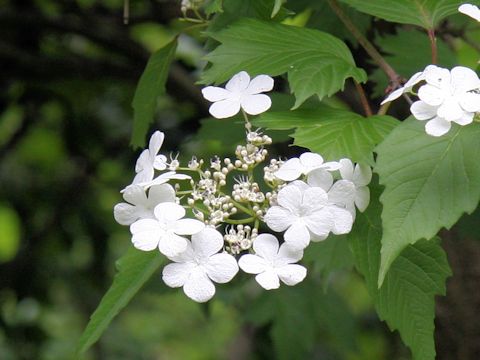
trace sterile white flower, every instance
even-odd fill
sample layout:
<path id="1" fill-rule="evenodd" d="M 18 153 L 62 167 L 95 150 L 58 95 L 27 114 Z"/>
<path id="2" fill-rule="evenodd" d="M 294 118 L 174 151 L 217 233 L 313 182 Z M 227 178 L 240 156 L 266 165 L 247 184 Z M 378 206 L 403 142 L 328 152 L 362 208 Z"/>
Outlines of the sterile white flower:
<path id="1" fill-rule="evenodd" d="M 157 155 L 163 143 L 164 139 L 164 133 L 159 131 L 155 131 L 152 135 L 149 142 L 149 148 L 142 151 L 142 152 L 137 160 L 135 168 L 136 175 L 132 183 L 134 185 L 142 183 L 151 181 L 154 176 L 154 169 L 162 170 L 166 169 L 166 164 L 167 158 L 163 155 Z"/>
<path id="2" fill-rule="evenodd" d="M 237 274 L 238 270 L 237 262 L 233 256 L 225 253 L 218 253 L 224 245 L 223 237 L 218 231 L 212 228 L 205 228 L 200 232 L 192 236 L 192 241 L 187 241 L 186 250 L 179 255 L 170 257 L 174 262 L 166 266 L 163 270 L 162 277 L 164 282 L 171 287 L 182 287 L 186 295 L 190 298 L 198 302 L 206 302 L 214 296 L 215 292 L 215 287 L 213 282 L 220 283 L 227 283 Z"/>
<path id="3" fill-rule="evenodd" d="M 316 241 L 324 240 L 328 235 L 331 230 L 334 234 L 349 233 L 352 223 L 352 215 L 345 209 L 336 206 L 334 214 L 330 205 L 329 207 L 328 195 L 321 187 L 312 187 L 301 181 L 295 181 L 280 190 L 277 196 L 277 205 L 270 207 L 265 215 L 264 219 L 267 225 L 273 230 L 278 232 L 286 230 L 284 237 L 286 243 L 297 249 L 305 249 L 311 240 Z"/>
<path id="4" fill-rule="evenodd" d="M 175 202 L 175 192 L 172 186 L 168 184 L 163 184 L 150 187 L 147 198 L 147 196 L 143 187 L 136 185 L 131 185 L 126 188 L 123 194 L 123 198 L 127 203 L 122 202 L 114 206 L 114 217 L 117 222 L 122 225 L 130 225 L 139 219 L 154 218 L 154 209 L 157 204 L 164 202 Z"/>
<path id="5" fill-rule="evenodd" d="M 469 16 L 479 22 L 480 22 L 480 11 L 479 7 L 472 4 L 466 3 L 459 6 L 458 11 L 464 14 Z"/>
<path id="6" fill-rule="evenodd" d="M 243 255 L 240 259 L 238 264 L 244 272 L 258 275 L 254 278 L 264 289 L 268 290 L 280 288 L 280 280 L 287 285 L 292 286 L 297 284 L 303 280 L 306 276 L 307 272 L 306 268 L 295 263 L 299 261 L 303 256 L 303 250 L 295 250 L 286 243 L 282 244 L 279 248 L 279 243 L 276 237 L 270 234 L 259 234 L 252 245 L 256 255 L 249 254 Z"/>
<path id="7" fill-rule="evenodd" d="M 341 165 L 340 172 L 342 179 L 350 181 L 355 185 L 354 203 L 358 209 L 362 212 L 367 208 L 370 200 L 370 192 L 367 186 L 370 182 L 372 177 L 372 171 L 369 165 L 361 164 L 356 164 L 355 167 L 350 159 L 344 158 L 339 161 Z"/>
<path id="8" fill-rule="evenodd" d="M 135 222 L 129 227 L 132 234 L 132 242 L 135 247 L 144 251 L 149 251 L 158 247 L 161 253 L 169 257 L 178 255 L 187 249 L 188 240 L 180 235 L 191 235 L 200 232 L 205 226 L 203 222 L 192 219 L 183 219 L 186 213 L 184 208 L 176 203 L 169 202 L 165 202 L 157 205 L 154 209 L 154 213 L 155 219 L 141 219 Z"/>
<path id="9" fill-rule="evenodd" d="M 244 71 L 241 72 L 233 76 L 226 84 L 225 89 L 220 87 L 209 86 L 202 89 L 203 96 L 209 101 L 213 102 L 209 109 L 210 114 L 216 118 L 222 119 L 233 116 L 239 112 L 241 107 L 247 114 L 253 115 L 257 115 L 266 111 L 271 107 L 271 99 L 266 95 L 260 93 L 273 90 L 273 79 L 267 75 L 259 75 L 251 80 L 249 74 Z"/>
<path id="10" fill-rule="evenodd" d="M 310 152 L 302 153 L 299 158 L 292 158 L 286 161 L 274 174 L 277 178 L 286 181 L 291 181 L 299 178 L 302 174 L 305 175 L 316 169 L 322 169 L 325 171 L 332 171 L 340 169 L 340 164 L 337 162 L 328 162 L 324 163 L 324 160 L 322 156 L 318 154 Z"/>
<path id="11" fill-rule="evenodd" d="M 414 86 L 420 82 L 424 80 L 429 73 L 434 73 L 440 69 L 442 69 L 434 65 L 428 65 L 423 71 L 415 73 L 404 85 L 404 86 L 397 89 L 390 93 L 381 103 L 381 105 L 394 100 L 398 98 L 404 94 L 404 93 L 411 92 Z"/>
<path id="12" fill-rule="evenodd" d="M 166 183 L 171 180 L 185 180 L 190 179 L 192 178 L 188 175 L 176 173 L 175 171 L 170 171 L 163 173 L 158 176 L 152 180 L 145 182 L 138 183 L 139 186 L 143 186 L 146 190 L 147 189 L 155 185 L 158 185 Z"/>
<path id="13" fill-rule="evenodd" d="M 420 100 L 413 103 L 410 109 L 415 118 L 419 120 L 429 120 L 425 127 L 427 134 L 434 136 L 442 136 L 450 130 L 452 122 L 462 125 L 470 124 L 473 120 L 476 111 L 480 111 L 480 80 L 474 71 L 466 67 L 458 66 L 449 71 L 447 68 L 426 76 L 426 84 L 420 87 L 418 94 Z"/>

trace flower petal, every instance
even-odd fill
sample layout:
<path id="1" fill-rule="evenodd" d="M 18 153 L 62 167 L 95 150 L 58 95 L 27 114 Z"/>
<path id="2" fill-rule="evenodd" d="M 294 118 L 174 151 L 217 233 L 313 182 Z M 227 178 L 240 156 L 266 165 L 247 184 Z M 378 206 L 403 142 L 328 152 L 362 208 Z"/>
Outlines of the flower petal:
<path id="1" fill-rule="evenodd" d="M 406 93 L 406 89 L 405 87 L 401 87 L 391 92 L 381 103 L 381 105 L 383 105 L 388 102 L 390 102 L 397 99 L 401 96 L 402 96 L 405 91 Z"/>
<path id="2" fill-rule="evenodd" d="M 252 79 L 245 92 L 248 94 L 258 94 L 263 92 L 270 91 L 273 89 L 274 83 L 274 79 L 267 75 L 259 75 Z"/>
<path id="3" fill-rule="evenodd" d="M 330 210 L 333 218 L 333 222 L 332 233 L 336 235 L 346 234 L 350 232 L 353 224 L 353 217 L 349 211 L 345 209 L 335 206 L 331 206 L 329 210 Z"/>
<path id="4" fill-rule="evenodd" d="M 144 251 L 151 251 L 157 247 L 161 237 L 164 235 L 164 231 L 162 230 L 158 221 L 151 219 L 142 219 L 135 222 L 130 226 L 130 230 L 132 234 L 132 242 L 135 248 Z"/>
<path id="5" fill-rule="evenodd" d="M 303 167 L 301 163 L 299 158 L 294 158 L 287 160 L 274 174 L 276 177 L 282 180 L 287 181 L 291 181 L 297 179 L 303 172 Z"/>
<path id="6" fill-rule="evenodd" d="M 166 285 L 170 287 L 175 288 L 183 286 L 189 277 L 191 272 L 197 266 L 193 263 L 170 263 L 163 268 L 162 274 L 162 278 Z"/>
<path id="7" fill-rule="evenodd" d="M 283 188 L 278 192 L 277 199 L 278 204 L 283 207 L 293 212 L 297 212 L 300 207 L 302 202 L 302 191 L 297 186 L 293 185 L 288 185 Z"/>
<path id="8" fill-rule="evenodd" d="M 159 244 L 158 242 L 159 251 L 166 256 L 172 260 L 177 257 L 183 252 L 187 250 L 188 244 L 188 240 L 185 238 L 177 235 L 171 232 L 166 232 L 160 239 Z"/>
<path id="9" fill-rule="evenodd" d="M 190 219 L 186 218 L 188 219 L 182 219 L 175 221 L 173 228 L 173 230 L 176 234 L 183 235 L 191 235 L 196 234 L 200 232 L 205 228 L 205 224 L 202 222 L 198 220 L 194 219 Z"/>
<path id="10" fill-rule="evenodd" d="M 306 189 L 302 197 L 302 202 L 301 206 L 302 212 L 310 213 L 319 210 L 325 206 L 328 202 L 328 196 L 326 192 L 322 188 L 318 187 L 311 187 Z"/>
<path id="11" fill-rule="evenodd" d="M 429 105 L 434 106 L 438 106 L 442 104 L 445 99 L 446 95 L 444 91 L 438 87 L 427 84 L 422 86 L 421 86 L 418 92 L 418 97 L 423 101 Z"/>
<path id="12" fill-rule="evenodd" d="M 250 77 L 248 73 L 244 71 L 241 71 L 232 77 L 227 83 L 225 87 L 228 91 L 233 92 L 242 92 L 247 89 L 248 86 L 250 82 Z"/>
<path id="13" fill-rule="evenodd" d="M 349 180 L 353 180 L 354 167 L 353 164 L 351 160 L 347 158 L 344 158 L 339 161 L 341 165 L 340 172 L 342 179 Z"/>
<path id="14" fill-rule="evenodd" d="M 149 142 L 149 146 L 150 160 L 152 164 L 154 162 L 153 161 L 155 157 L 159 151 L 163 143 L 165 137 L 164 133 L 159 131 L 155 131 L 152 135 Z"/>
<path id="15" fill-rule="evenodd" d="M 205 269 L 207 274 L 211 280 L 217 283 L 226 283 L 232 280 L 239 270 L 237 262 L 233 256 L 226 253 L 214 254 L 216 255 L 211 256 L 208 262 L 205 266 Z"/>
<path id="16" fill-rule="evenodd" d="M 289 286 L 293 286 L 299 283 L 304 280 L 307 274 L 307 269 L 301 265 L 295 264 L 290 264 L 276 269 L 277 274 L 282 282 Z"/>
<path id="17" fill-rule="evenodd" d="M 211 102 L 215 102 L 223 100 L 229 98 L 231 95 L 230 91 L 220 87 L 210 86 L 209 86 L 202 89 L 202 94 L 205 99 Z"/>
<path id="18" fill-rule="evenodd" d="M 237 114 L 240 110 L 240 103 L 239 99 L 235 98 L 228 98 L 214 103 L 210 106 L 209 111 L 211 115 L 218 119 L 228 118 L 233 116 Z"/>
<path id="19" fill-rule="evenodd" d="M 354 172 L 352 181 L 357 187 L 359 186 L 363 186 L 367 185 L 371 182 L 372 176 L 372 170 L 370 166 L 363 164 L 356 164 Z"/>
<path id="20" fill-rule="evenodd" d="M 306 225 L 301 221 L 297 221 L 290 226 L 284 235 L 285 242 L 290 245 L 293 249 L 298 250 L 302 250 L 307 247 L 310 241 L 310 234 L 308 230 Z"/>
<path id="21" fill-rule="evenodd" d="M 439 117 L 435 117 L 435 118 L 427 122 L 426 126 L 425 127 L 426 133 L 432 136 L 437 136 L 435 137 L 441 136 L 445 134 L 449 131 L 451 127 L 451 123 Z"/>
<path id="22" fill-rule="evenodd" d="M 445 100 L 439 107 L 437 110 L 437 116 L 442 118 L 450 122 L 450 121 L 454 121 L 459 119 L 463 116 L 464 112 L 457 100 L 451 97 L 446 99 Z"/>
<path id="23" fill-rule="evenodd" d="M 345 207 L 349 204 L 353 203 L 355 198 L 355 186 L 353 182 L 349 180 L 338 180 L 332 187 L 328 193 L 328 201 L 329 203 L 337 205 L 341 207 Z"/>
<path id="24" fill-rule="evenodd" d="M 470 4 L 466 3 L 468 4 L 462 4 L 458 9 L 458 11 L 462 13 L 471 17 L 479 22 L 480 22 L 480 10 L 477 6 Z"/>
<path id="25" fill-rule="evenodd" d="M 253 248 L 256 254 L 261 257 L 268 261 L 273 261 L 277 256 L 279 248 L 279 243 L 277 239 L 274 235 L 268 234 L 259 234 L 253 243 Z"/>
<path id="26" fill-rule="evenodd" d="M 190 276 L 185 283 L 183 287 L 184 292 L 188 297 L 197 302 L 203 303 L 209 300 L 214 296 L 215 292 L 215 286 L 205 273 L 198 268 L 191 272 Z"/>
<path id="27" fill-rule="evenodd" d="M 239 258 L 238 264 L 239 266 L 244 272 L 252 274 L 258 274 L 263 272 L 266 271 L 267 267 L 267 263 L 262 257 L 255 255 L 250 254 L 246 254 Z"/>
<path id="28" fill-rule="evenodd" d="M 303 250 L 293 248 L 286 243 L 283 243 L 280 247 L 277 258 L 275 262 L 275 266 L 278 266 L 280 264 L 284 265 L 294 263 L 302 259 L 303 255 Z"/>
<path id="29" fill-rule="evenodd" d="M 222 234 L 216 230 L 209 227 L 204 228 L 204 229 L 192 236 L 192 246 L 194 250 L 196 255 L 203 259 L 207 259 L 214 254 L 218 253 L 222 248 L 224 243 Z"/>
<path id="30" fill-rule="evenodd" d="M 459 66 L 455 66 L 451 71 L 451 79 L 452 84 L 451 85 L 455 91 L 455 94 L 461 94 L 461 97 L 466 92 L 480 88 L 480 80 L 476 72 L 471 69 L 467 67 Z"/>
<path id="31" fill-rule="evenodd" d="M 161 171 L 166 169 L 167 165 L 166 166 L 167 158 L 163 155 L 156 155 L 153 162 L 153 167 L 156 169 Z"/>
<path id="32" fill-rule="evenodd" d="M 123 198 L 129 203 L 135 205 L 146 205 L 147 203 L 147 197 L 143 188 L 143 187 L 136 185 L 129 185 L 129 186 L 125 188 L 125 190 L 123 194 Z"/>
<path id="33" fill-rule="evenodd" d="M 368 206 L 370 199 L 370 192 L 368 187 L 364 186 L 360 187 L 357 187 L 354 202 L 360 212 L 363 212 Z"/>
<path id="34" fill-rule="evenodd" d="M 258 94 L 254 95 L 246 95 L 242 96 L 241 102 L 241 106 L 246 113 L 250 115 L 257 115 L 262 113 L 268 110 L 271 106 L 271 101 L 270 97 L 264 94 Z"/>
<path id="35" fill-rule="evenodd" d="M 324 162 L 324 160 L 322 156 L 316 153 L 308 152 L 304 152 L 306 153 L 301 154 L 299 159 L 304 168 L 303 170 L 304 174 L 308 174 L 311 171 L 322 166 Z"/>
<path id="36" fill-rule="evenodd" d="M 155 217 L 162 223 L 167 223 L 178 220 L 184 217 L 186 213 L 183 207 L 173 202 L 166 202 L 156 205 L 154 211 Z"/>
<path id="37" fill-rule="evenodd" d="M 135 167 L 135 172 L 138 173 L 145 169 L 152 167 L 152 163 L 150 158 L 150 154 L 148 149 L 144 149 L 141 153 L 137 159 Z"/>
<path id="38" fill-rule="evenodd" d="M 438 106 L 432 106 L 420 100 L 418 100 L 411 105 L 410 110 L 414 117 L 418 120 L 426 120 L 431 119 L 436 116 Z"/>
<path id="39" fill-rule="evenodd" d="M 267 212 L 264 217 L 264 220 L 268 227 L 273 230 L 278 232 L 286 230 L 291 224 L 295 217 L 293 217 L 291 211 L 279 206 L 272 206 Z"/>
<path id="40" fill-rule="evenodd" d="M 167 202 L 175 202 L 175 190 L 171 185 L 167 184 L 162 184 L 156 185 L 150 187 L 148 194 L 148 207 L 153 208 L 160 203 Z"/>
<path id="41" fill-rule="evenodd" d="M 474 116 L 475 114 L 472 112 L 465 112 L 462 117 L 453 121 L 456 123 L 463 126 L 467 125 L 473 122 Z"/>
<path id="42" fill-rule="evenodd" d="M 122 225 L 130 225 L 134 223 L 138 219 L 141 217 L 137 207 L 126 203 L 120 203 L 115 205 L 114 210 L 114 217 L 117 222 Z"/>
<path id="43" fill-rule="evenodd" d="M 480 110 L 480 93 L 468 92 L 463 94 L 459 102 L 461 106 L 465 111 L 470 112 L 479 112 Z"/>
<path id="44" fill-rule="evenodd" d="M 319 187 L 323 189 L 324 191 L 328 191 L 332 185 L 333 183 L 333 178 L 332 174 L 324 169 L 316 169 L 309 173 L 307 182 L 309 186 Z"/>
<path id="45" fill-rule="evenodd" d="M 331 230 L 334 224 L 333 216 L 330 210 L 332 206 L 329 206 L 313 213 L 304 218 L 306 225 L 310 231 L 316 235 L 316 237 L 325 238 Z"/>
<path id="46" fill-rule="evenodd" d="M 255 277 L 255 279 L 258 284 L 266 290 L 270 290 L 279 288 L 280 286 L 280 282 L 276 272 L 272 269 L 259 274 Z"/>

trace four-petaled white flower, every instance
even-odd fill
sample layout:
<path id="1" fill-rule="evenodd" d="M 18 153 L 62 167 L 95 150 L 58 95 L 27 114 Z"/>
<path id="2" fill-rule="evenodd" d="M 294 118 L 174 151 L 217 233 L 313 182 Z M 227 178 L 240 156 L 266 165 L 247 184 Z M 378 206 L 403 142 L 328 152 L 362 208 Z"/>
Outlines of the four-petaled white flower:
<path id="1" fill-rule="evenodd" d="M 285 243 L 279 247 L 279 243 L 276 237 L 270 234 L 259 234 L 252 245 L 256 255 L 249 254 L 243 255 L 239 261 L 239 266 L 244 272 L 258 275 L 254 278 L 264 289 L 268 290 L 280 288 L 280 280 L 287 285 L 292 286 L 297 284 L 303 280 L 306 276 L 307 272 L 306 268 L 295 263 L 299 261 L 303 256 L 303 250 L 299 249 L 295 250 Z"/>
<path id="2" fill-rule="evenodd" d="M 480 11 L 479 7 L 472 4 L 466 3 L 459 6 L 458 11 L 464 14 L 469 16 L 479 22 L 480 22 Z"/>
<path id="3" fill-rule="evenodd" d="M 423 71 L 415 73 L 403 86 L 391 92 L 381 103 L 381 105 L 399 98 L 399 97 L 405 93 L 411 92 L 414 86 L 420 82 L 425 80 L 427 74 L 434 73 L 442 69 L 434 65 L 428 65 Z"/>
<path id="4" fill-rule="evenodd" d="M 170 257 L 175 263 L 168 264 L 163 270 L 162 276 L 165 283 L 171 287 L 182 287 L 186 295 L 190 298 L 198 302 L 206 302 L 214 296 L 215 292 L 215 287 L 213 282 L 220 283 L 227 283 L 237 274 L 238 270 L 237 262 L 233 256 L 225 253 L 218 253 L 224 245 L 223 237 L 218 231 L 212 228 L 207 228 L 192 236 L 192 241 L 187 241 L 186 250 L 179 255 Z"/>
<path id="5" fill-rule="evenodd" d="M 476 111 L 480 111 L 480 80 L 474 71 L 465 67 L 457 66 L 450 71 L 446 69 L 427 74 L 425 78 L 426 84 L 420 87 L 418 92 L 419 100 L 412 104 L 410 109 L 415 118 L 419 120 L 429 120 L 425 127 L 427 134 L 434 136 L 442 136 L 450 130 L 452 122 L 462 125 L 470 124 L 473 120 Z"/>
<path id="6" fill-rule="evenodd" d="M 149 148 L 142 151 L 142 152 L 137 160 L 135 168 L 136 175 L 132 183 L 134 185 L 151 181 L 154 176 L 154 169 L 161 170 L 166 169 L 166 164 L 167 158 L 163 155 L 157 155 L 163 143 L 164 139 L 164 133 L 159 131 L 155 131 L 152 135 L 149 142 Z"/>
<path id="7" fill-rule="evenodd" d="M 272 90 L 274 82 L 270 76 L 266 75 L 259 75 L 251 80 L 249 75 L 244 71 L 241 72 L 233 76 L 226 84 L 225 89 L 220 87 L 209 86 L 202 89 L 203 96 L 209 101 L 214 102 L 209 109 L 210 114 L 216 118 L 222 119 L 233 116 L 239 112 L 241 107 L 247 114 L 253 115 L 257 115 L 264 112 L 270 108 L 271 104 L 271 99 L 266 95 L 260 93 Z"/>
<path id="8" fill-rule="evenodd" d="M 154 213 L 155 219 L 142 219 L 135 222 L 129 227 L 132 234 L 132 242 L 135 247 L 144 251 L 149 251 L 158 247 L 161 253 L 169 257 L 178 255 L 187 249 L 188 240 L 180 235 L 191 235 L 199 232 L 206 226 L 201 221 L 190 219 L 183 219 L 186 213 L 184 208 L 176 203 L 169 202 L 165 202 L 157 205 L 154 209 Z"/>
<path id="9" fill-rule="evenodd" d="M 278 178 L 285 181 L 290 181 L 298 179 L 302 175 L 307 175 L 312 171 L 316 169 L 322 169 L 325 171 L 332 171 L 340 169 L 340 164 L 337 162 L 325 162 L 321 155 L 315 153 L 309 152 L 305 153 L 301 154 L 299 158 L 293 158 L 286 161 L 274 174 Z"/>
<path id="10" fill-rule="evenodd" d="M 350 159 L 344 158 L 339 161 L 341 165 L 340 172 L 342 179 L 349 181 L 353 183 L 355 187 L 355 191 L 353 201 L 357 208 L 362 212 L 367 208 L 370 201 L 370 193 L 369 189 L 367 185 L 370 183 L 372 176 L 372 171 L 369 165 L 361 164 L 356 164 L 355 167 Z"/>
<path id="11" fill-rule="evenodd" d="M 301 181 L 295 181 L 280 190 L 277 196 L 277 200 L 278 206 L 273 206 L 269 208 L 264 218 L 267 225 L 273 230 L 278 232 L 285 231 L 284 238 L 286 243 L 297 249 L 305 249 L 311 240 L 316 241 L 324 240 L 328 235 L 330 231 L 336 234 L 344 234 L 350 231 L 352 223 L 352 215 L 345 209 L 339 207 L 335 207 L 335 214 L 329 203 L 329 198 L 326 192 L 320 187 L 312 187 Z"/>
<path id="12" fill-rule="evenodd" d="M 127 187 L 123 193 L 123 199 L 129 203 L 120 203 L 114 206 L 114 217 L 117 222 L 122 225 L 130 225 L 139 219 L 155 218 L 154 213 L 155 206 L 164 202 L 175 202 L 175 192 L 172 186 L 168 184 L 162 184 L 150 187 L 147 198 L 147 196 L 143 187 L 136 185 L 131 185 Z"/>

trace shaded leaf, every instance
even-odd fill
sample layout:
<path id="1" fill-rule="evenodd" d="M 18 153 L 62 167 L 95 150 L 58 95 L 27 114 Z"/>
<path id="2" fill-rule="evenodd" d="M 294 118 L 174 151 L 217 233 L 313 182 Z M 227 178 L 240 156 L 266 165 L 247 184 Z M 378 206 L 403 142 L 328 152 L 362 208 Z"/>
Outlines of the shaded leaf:
<path id="1" fill-rule="evenodd" d="M 134 118 L 133 131 L 131 143 L 134 147 L 143 147 L 145 144 L 145 137 L 147 133 L 149 125 L 153 122 L 158 97 L 165 93 L 165 87 L 170 65 L 174 57 L 177 45 L 177 40 L 176 38 L 164 47 L 152 54 L 141 77 L 137 86 L 132 104 L 134 111 Z"/>
<path id="2" fill-rule="evenodd" d="M 77 353 L 82 353 L 86 351 L 97 341 L 113 319 L 128 303 L 159 267 L 163 264 L 164 259 L 158 251 L 148 252 L 143 252 L 131 247 L 123 257 L 118 260 L 117 265 L 118 271 L 110 288 L 104 296 L 92 316 L 77 345 Z"/>
<path id="3" fill-rule="evenodd" d="M 433 238 L 442 227 L 449 228 L 457 221 L 464 212 L 470 213 L 474 211 L 480 199 L 480 164 L 478 160 L 480 153 L 480 125 L 476 123 L 463 127 L 456 125 L 445 135 L 440 137 L 433 137 L 426 134 L 424 129 L 425 123 L 413 119 L 409 119 L 396 127 L 377 149 L 378 155 L 375 171 L 380 175 L 380 183 L 386 187 L 380 199 L 383 205 L 382 219 L 383 223 L 382 256 L 379 283 L 380 285 L 391 264 L 406 246 L 419 240 Z"/>
<path id="4" fill-rule="evenodd" d="M 366 75 L 364 71 L 356 67 L 350 51 L 342 41 L 328 34 L 315 30 L 273 23 L 269 23 L 253 19 L 242 19 L 225 30 L 218 33 L 210 33 L 211 37 L 223 43 L 205 57 L 212 65 L 203 74 L 201 83 L 220 83 L 224 82 L 240 71 L 245 70 L 251 75 L 266 74 L 273 76 L 279 75 L 287 72 L 291 89 L 296 98 L 295 108 L 299 106 L 309 97 L 316 94 L 320 98 L 331 95 L 343 88 L 345 80 L 351 77 L 360 82 L 366 81 Z"/>
<path id="5" fill-rule="evenodd" d="M 381 206 L 378 200 L 378 192 L 373 189 L 372 200 L 366 212 L 358 215 L 352 231 L 348 236 L 354 256 L 357 269 L 364 276 L 368 290 L 374 302 L 376 310 L 381 320 L 386 321 L 391 330 L 398 330 L 404 343 L 411 349 L 414 359 L 423 360 L 433 360 L 435 356 L 434 331 L 435 301 L 435 295 L 445 295 L 445 280 L 451 273 L 446 256 L 437 239 L 428 241 L 424 240 L 408 246 L 395 260 L 386 276 L 382 287 L 378 290 L 377 281 L 379 272 L 382 231 L 380 215 L 381 211 Z"/>

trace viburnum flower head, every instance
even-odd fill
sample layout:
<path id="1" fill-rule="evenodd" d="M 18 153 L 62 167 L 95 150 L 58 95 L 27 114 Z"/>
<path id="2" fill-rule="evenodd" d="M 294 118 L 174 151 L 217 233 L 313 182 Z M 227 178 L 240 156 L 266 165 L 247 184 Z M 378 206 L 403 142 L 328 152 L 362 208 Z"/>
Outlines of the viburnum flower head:
<path id="1" fill-rule="evenodd" d="M 271 107 L 271 99 L 266 95 L 260 93 L 272 90 L 274 83 L 272 78 L 267 75 L 259 75 L 251 80 L 249 75 L 246 71 L 241 71 L 230 79 L 224 88 L 212 86 L 209 86 L 202 89 L 203 96 L 209 101 L 214 102 L 209 109 L 211 115 L 219 119 L 231 117 L 238 113 L 241 108 L 248 114 L 253 115 L 257 115 L 266 111 Z"/>
<path id="2" fill-rule="evenodd" d="M 344 234 L 349 232 L 353 223 L 352 216 L 347 210 L 339 207 L 335 207 L 335 213 L 329 203 L 329 198 L 325 190 L 320 187 L 312 187 L 301 181 L 294 181 L 283 188 L 278 192 L 277 199 L 278 205 L 270 207 L 264 217 L 266 224 L 273 230 L 279 232 L 287 230 L 284 235 L 285 242 L 295 249 L 305 249 L 311 240 L 316 241 L 325 240 L 331 230 L 334 234 Z"/>
<path id="3" fill-rule="evenodd" d="M 174 263 L 168 264 L 163 270 L 162 276 L 165 283 L 171 287 L 182 287 L 186 295 L 190 298 L 198 302 L 205 302 L 211 299 L 215 293 L 215 286 L 212 282 L 221 283 L 226 283 L 232 280 L 238 271 L 238 266 L 234 257 L 226 253 L 219 253 L 224 244 L 223 237 L 217 230 L 207 227 L 200 232 L 193 235 L 191 242 L 187 241 L 186 251 L 170 258 Z"/>
<path id="4" fill-rule="evenodd" d="M 420 100 L 412 104 L 410 109 L 412 113 L 417 120 L 428 120 L 425 127 L 427 134 L 434 136 L 442 136 L 450 130 L 452 121 L 462 126 L 472 123 L 475 113 L 480 111 L 480 80 L 475 72 L 467 67 L 457 66 L 450 71 L 446 69 L 427 74 L 425 78 L 426 84 L 420 87 L 418 94 Z"/>
<path id="5" fill-rule="evenodd" d="M 310 152 L 306 152 L 301 154 L 299 158 L 292 158 L 286 161 L 274 174 L 277 178 L 286 181 L 290 181 L 298 179 L 302 175 L 307 175 L 312 171 L 318 169 L 322 169 L 326 171 L 332 171 L 340 169 L 340 164 L 337 162 L 325 162 L 322 156 L 318 154 Z"/>
<path id="6" fill-rule="evenodd" d="M 132 243 L 138 249 L 145 251 L 151 251 L 158 247 L 161 253 L 169 257 L 176 256 L 183 252 L 187 249 L 188 240 L 180 235 L 192 235 L 201 231 L 205 226 L 203 222 L 193 219 L 183 219 L 186 213 L 184 207 L 172 202 L 165 202 L 157 205 L 154 209 L 154 213 L 155 219 L 141 219 L 135 222 L 129 227 L 132 234 Z"/>
<path id="7" fill-rule="evenodd" d="M 248 254 L 242 256 L 239 261 L 239 266 L 245 273 L 256 274 L 255 280 L 266 290 L 277 289 L 280 285 L 280 280 L 287 285 L 292 286 L 297 284 L 302 281 L 306 276 L 307 272 L 306 268 L 295 263 L 299 261 L 303 256 L 303 250 L 299 249 L 294 249 L 285 242 L 279 248 L 279 243 L 276 237 L 270 234 L 259 234 L 252 245 L 256 255 Z"/>
<path id="8" fill-rule="evenodd" d="M 123 193 L 123 198 L 127 203 L 122 202 L 114 206 L 114 217 L 117 222 L 122 225 L 130 225 L 139 219 L 154 218 L 154 209 L 157 204 L 164 202 L 175 202 L 175 192 L 172 186 L 167 184 L 166 184 L 152 186 L 148 192 L 148 197 L 143 187 L 136 185 L 131 185 L 127 187 Z"/>
<path id="9" fill-rule="evenodd" d="M 479 7 L 472 4 L 466 3 L 459 6 L 458 11 L 464 14 L 469 16 L 479 22 L 480 22 L 480 11 Z"/>

